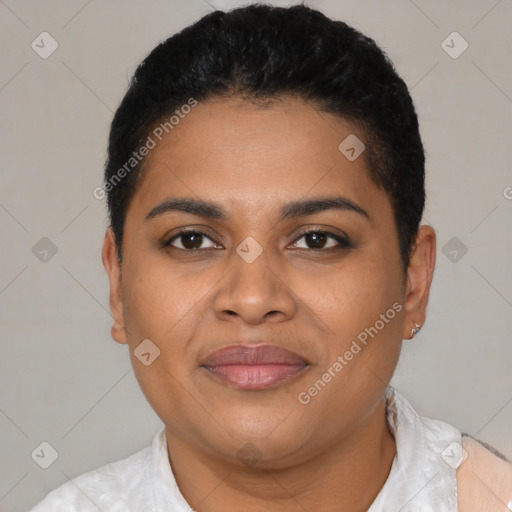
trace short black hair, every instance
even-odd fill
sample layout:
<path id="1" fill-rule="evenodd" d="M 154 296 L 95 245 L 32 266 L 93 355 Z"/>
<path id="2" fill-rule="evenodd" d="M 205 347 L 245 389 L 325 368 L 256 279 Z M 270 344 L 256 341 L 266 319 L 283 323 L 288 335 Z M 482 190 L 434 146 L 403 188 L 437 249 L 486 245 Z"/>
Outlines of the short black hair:
<path id="1" fill-rule="evenodd" d="M 366 148 L 364 152 L 371 180 L 387 193 L 392 206 L 398 234 L 399 249 L 403 270 L 407 267 L 423 212 L 425 200 L 424 169 L 425 157 L 414 106 L 405 82 L 398 75 L 391 61 L 373 40 L 341 21 L 331 20 L 320 12 L 303 5 L 296 5 L 286 8 L 258 3 L 226 12 L 213 11 L 158 45 L 140 64 L 112 121 L 104 179 L 111 226 L 116 240 L 118 259 L 122 261 L 123 228 L 128 207 L 142 177 L 144 160 L 139 151 L 158 123 L 180 111 L 180 107 L 209 99 L 238 96 L 253 102 L 267 102 L 288 95 L 297 96 L 318 106 L 320 110 L 338 115 L 363 129 Z"/>

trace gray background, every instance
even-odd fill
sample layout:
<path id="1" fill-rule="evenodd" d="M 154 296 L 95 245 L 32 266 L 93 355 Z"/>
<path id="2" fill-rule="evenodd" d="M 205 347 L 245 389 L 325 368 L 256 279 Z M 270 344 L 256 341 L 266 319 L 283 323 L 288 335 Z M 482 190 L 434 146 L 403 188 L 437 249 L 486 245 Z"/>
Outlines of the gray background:
<path id="1" fill-rule="evenodd" d="M 101 185 L 109 123 L 136 65 L 158 42 L 210 11 L 243 3 L 216 0 L 129 2 L 96 0 L 28 2 L 0 0 L 0 32 L 2 63 L 0 70 L 1 152 L 0 224 L 1 228 L 0 311 L 2 325 L 0 369 L 0 510 L 25 511 L 50 490 L 81 473 L 126 456 L 147 445 L 161 424 L 142 396 L 131 370 L 127 349 L 111 340 L 107 279 L 99 257 L 107 218 L 105 205 L 91 195 L 94 188 Z M 510 67 L 512 4 L 511 0 L 435 1 L 309 1 L 331 17 L 344 20 L 375 39 L 391 58 L 409 86 L 418 111 L 427 155 L 427 206 L 424 220 L 438 231 L 438 260 L 426 326 L 413 342 L 406 342 L 393 384 L 409 398 L 421 413 L 441 419 L 488 442 L 512 458 L 512 274 L 510 270 L 512 247 L 512 177 L 510 159 L 512 96 L 512 75 Z M 42 59 L 30 46 L 43 30 L 49 32 L 60 46 L 48 59 Z M 43 440 L 51 444 L 60 456 L 45 471 L 30 456 Z M 470 44 L 467 50 L 454 60 L 440 44 L 455 30 Z M 49 238 L 58 250 L 43 262 L 31 249 L 43 237 Z M 457 51 L 461 41 L 448 42 Z"/>

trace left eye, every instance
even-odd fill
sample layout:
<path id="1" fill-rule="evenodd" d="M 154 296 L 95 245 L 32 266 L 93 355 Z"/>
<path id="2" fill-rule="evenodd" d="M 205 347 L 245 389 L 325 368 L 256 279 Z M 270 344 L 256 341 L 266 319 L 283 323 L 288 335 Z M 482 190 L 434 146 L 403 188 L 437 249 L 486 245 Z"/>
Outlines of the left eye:
<path id="1" fill-rule="evenodd" d="M 299 246 L 296 248 L 305 249 L 329 249 L 337 247 L 347 247 L 350 245 L 347 239 L 329 232 L 319 231 L 311 231 L 304 233 L 295 241 L 294 245 Z M 299 240 L 303 240 L 302 245 L 299 244 Z"/>

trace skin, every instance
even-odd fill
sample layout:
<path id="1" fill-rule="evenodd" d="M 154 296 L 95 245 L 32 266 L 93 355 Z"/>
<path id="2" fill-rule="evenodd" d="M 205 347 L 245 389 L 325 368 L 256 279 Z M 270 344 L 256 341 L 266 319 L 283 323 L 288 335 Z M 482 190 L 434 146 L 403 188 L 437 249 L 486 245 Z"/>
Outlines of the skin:
<path id="1" fill-rule="evenodd" d="M 152 150 L 146 162 L 144 178 L 129 206 L 124 230 L 122 266 L 118 265 L 116 244 L 110 227 L 106 233 L 102 257 L 110 281 L 110 305 L 114 318 L 112 338 L 129 346 L 134 372 L 147 399 L 166 426 L 169 458 L 179 487 L 188 503 L 199 512 L 224 510 L 267 511 L 366 511 L 388 476 L 397 447 L 386 423 L 384 392 L 396 366 L 403 339 L 409 339 L 415 322 L 423 326 L 435 259 L 435 232 L 428 226 L 420 226 L 407 272 L 401 268 L 397 233 L 389 197 L 370 180 L 364 153 L 352 163 L 337 148 L 351 132 L 364 142 L 366 136 L 352 124 L 293 97 L 285 97 L 265 108 L 234 98 L 213 100 L 199 104 Z M 274 343 L 296 352 L 310 363 L 308 368 L 292 379 L 266 390 L 242 390 L 213 378 L 199 363 L 212 350 L 239 343 Z M 396 302 L 403 308 L 308 404 L 299 403 L 298 394 L 308 390 L 365 329 L 372 325 Z M 310 215 L 280 220 L 280 209 L 289 202 L 335 195 L 347 198 L 367 212 L 368 218 L 352 210 L 327 209 Z M 165 198 L 193 198 L 216 202 L 229 216 L 224 221 L 172 210 L 145 221 L 147 214 Z M 133 355 L 143 339 L 151 339 L 161 354 L 147 367 Z M 252 264 L 241 258 L 235 249 L 250 235 L 264 250 Z M 343 248 L 329 236 L 319 246 L 302 232 L 313 228 L 349 238 L 352 246 Z M 169 249 L 161 246 L 183 229 L 199 229 L 207 234 L 193 251 L 189 238 L 176 238 Z M 244 447 L 255 455 L 249 463 L 239 455 Z"/>

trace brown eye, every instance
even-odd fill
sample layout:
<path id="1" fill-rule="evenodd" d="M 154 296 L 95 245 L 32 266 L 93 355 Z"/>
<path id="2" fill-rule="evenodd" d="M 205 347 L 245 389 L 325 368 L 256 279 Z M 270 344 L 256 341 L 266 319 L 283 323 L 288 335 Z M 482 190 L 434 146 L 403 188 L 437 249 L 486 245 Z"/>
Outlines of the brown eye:
<path id="1" fill-rule="evenodd" d="M 315 230 L 316 231 L 309 231 L 302 234 L 296 241 L 294 245 L 300 249 L 310 249 L 317 250 L 349 247 L 350 245 L 347 239 L 328 232 Z M 303 243 L 298 241 L 303 240 Z"/>
<path id="2" fill-rule="evenodd" d="M 165 243 L 165 247 L 171 246 L 174 248 L 185 250 L 195 250 L 211 248 L 215 247 L 215 243 L 204 233 L 197 231 L 184 231 L 172 237 L 169 241 Z M 202 244 L 210 242 L 206 247 Z"/>
<path id="3" fill-rule="evenodd" d="M 305 239 L 307 244 L 310 248 L 319 249 L 323 248 L 328 240 L 328 236 L 324 233 L 312 232 L 305 235 Z"/>

